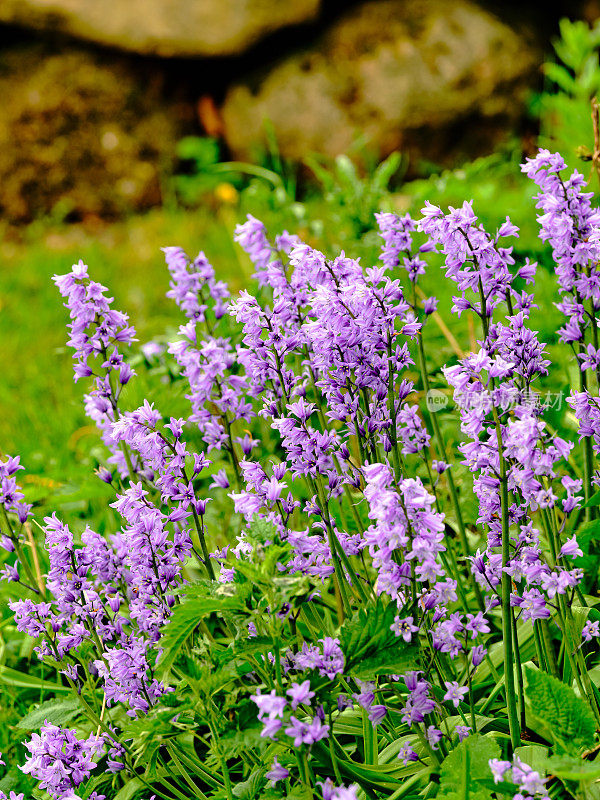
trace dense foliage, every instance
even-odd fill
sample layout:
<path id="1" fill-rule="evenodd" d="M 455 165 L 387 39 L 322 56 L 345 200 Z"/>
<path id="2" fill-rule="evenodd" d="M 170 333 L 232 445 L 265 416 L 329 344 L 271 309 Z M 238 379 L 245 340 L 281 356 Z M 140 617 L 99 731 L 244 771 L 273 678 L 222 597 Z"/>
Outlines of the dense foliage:
<path id="1" fill-rule="evenodd" d="M 30 691 L 30 710 L 19 723 L 25 742 L 10 744 L 0 797 L 111 800 L 139 798 L 391 798 L 594 797 L 600 769 L 594 755 L 600 718 L 596 535 L 599 528 L 600 356 L 596 315 L 600 306 L 600 219 L 581 174 L 567 174 L 563 158 L 544 149 L 522 169 L 538 188 L 540 237 L 552 247 L 562 324 L 555 345 L 569 356 L 571 386 L 530 323 L 536 307 L 536 263 L 512 257 L 518 230 L 508 218 L 493 235 L 481 225 L 470 202 L 446 212 L 427 201 L 419 219 L 382 212 L 376 218 L 383 244 L 378 265 L 368 266 L 343 253 L 332 260 L 285 231 L 270 239 L 263 224 L 250 216 L 235 234 L 254 264 L 258 290 L 233 296 L 202 254 L 192 260 L 178 247 L 164 249 L 171 280 L 168 296 L 180 309 L 183 325 L 167 347 L 152 340 L 132 359 L 135 329 L 82 262 L 54 280 L 69 312 L 75 379 L 86 384 L 85 409 L 102 436 L 106 457 L 97 474 L 98 497 L 108 508 L 100 529 L 53 512 L 40 521 L 19 487 L 20 458 L 7 456 L 0 463 L 3 565 L 22 658 L 36 654 L 29 671 L 0 666 L 2 683 Z M 442 298 L 454 292 L 452 313 L 473 320 L 473 352 L 464 352 L 422 285 L 432 275 Z M 151 386 L 141 406 L 132 407 L 136 382 Z"/>

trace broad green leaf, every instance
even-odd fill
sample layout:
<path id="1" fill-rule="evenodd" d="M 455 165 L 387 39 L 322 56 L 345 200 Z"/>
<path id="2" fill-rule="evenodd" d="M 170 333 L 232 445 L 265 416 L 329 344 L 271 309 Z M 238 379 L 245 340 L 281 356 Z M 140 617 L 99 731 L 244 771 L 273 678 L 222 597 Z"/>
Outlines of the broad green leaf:
<path id="1" fill-rule="evenodd" d="M 415 667 L 418 648 L 406 643 L 390 629 L 397 613 L 397 607 L 390 602 L 386 607 L 379 598 L 376 603 L 360 610 L 342 625 L 340 632 L 340 645 L 346 659 L 346 670 L 357 677 L 364 679 L 380 674 L 404 672 Z"/>
<path id="2" fill-rule="evenodd" d="M 44 702 L 37 708 L 31 711 L 17 723 L 17 727 L 23 730 L 32 731 L 37 730 L 43 725 L 45 720 L 54 725 L 64 725 L 78 716 L 81 710 L 80 706 L 76 698 L 67 698 L 63 699 L 54 699 Z"/>
<path id="3" fill-rule="evenodd" d="M 249 727 L 245 727 L 241 730 L 227 731 L 219 736 L 219 754 L 228 760 L 240 757 L 242 753 L 249 750 L 255 753 L 259 753 L 265 741 L 260 735 L 263 727 L 262 723 L 257 723 Z"/>
<path id="4" fill-rule="evenodd" d="M 168 623 L 164 628 L 161 644 L 163 651 L 159 661 L 158 668 L 161 675 L 167 672 L 175 662 L 185 643 L 203 618 L 217 612 L 242 610 L 243 606 L 237 597 L 214 596 L 212 597 L 188 597 L 180 605 L 176 606 Z"/>
<path id="5" fill-rule="evenodd" d="M 362 735 L 362 715 L 355 709 L 346 709 L 335 719 L 334 726 L 334 730 L 335 734 L 357 736 Z"/>
<path id="6" fill-rule="evenodd" d="M 546 770 L 551 774 L 564 780 L 583 782 L 594 780 L 600 778 L 600 761 L 591 762 L 580 759 L 564 757 L 554 757 L 547 760 L 546 765 Z"/>
<path id="7" fill-rule="evenodd" d="M 350 781 L 355 780 L 362 782 L 377 788 L 394 790 L 398 788 L 399 784 L 405 777 L 405 771 L 401 762 L 397 762 L 396 764 L 372 765 L 361 764 L 350 760 L 344 760 L 338 757 L 338 765 L 342 774 L 350 778 Z"/>
<path id="8" fill-rule="evenodd" d="M 255 514 L 252 519 L 249 525 L 249 535 L 251 538 L 264 544 L 268 541 L 273 542 L 279 539 L 279 535 L 277 530 L 273 523 L 269 520 L 262 518 Z"/>
<path id="9" fill-rule="evenodd" d="M 595 507 L 600 505 L 600 491 L 596 491 L 590 498 L 583 506 L 585 508 L 591 507 Z M 591 524 L 596 523 L 595 528 L 600 521 L 600 520 L 593 520 L 587 524 Z M 579 530 L 581 531 L 581 527 Z"/>
<path id="10" fill-rule="evenodd" d="M 365 680 L 376 675 L 400 674 L 417 668 L 418 648 L 407 644 L 402 639 L 398 638 L 388 646 L 381 648 L 372 655 L 364 658 L 353 670 L 354 677 Z"/>
<path id="11" fill-rule="evenodd" d="M 424 745 L 411 734 L 409 734 L 395 739 L 378 753 L 378 764 L 385 764 L 396 763 L 400 749 L 406 744 L 410 744 L 416 752 L 420 759 L 427 759 L 428 753 Z M 407 774 L 412 773 L 421 766 L 416 762 L 409 762 L 407 770 Z"/>
<path id="12" fill-rule="evenodd" d="M 173 720 L 176 718 L 180 723 L 191 723 L 194 718 L 192 700 L 187 700 L 180 704 L 164 706 L 158 704 L 152 707 L 147 714 L 129 720 L 122 727 L 122 736 L 124 740 L 136 742 L 143 741 L 161 740 L 162 738 L 173 734 L 174 728 Z M 170 694 L 165 696 L 171 700 L 175 697 Z"/>
<path id="13" fill-rule="evenodd" d="M 126 783 L 115 796 L 113 800 L 133 800 L 137 793 L 144 788 L 144 784 L 137 778 L 133 778 Z"/>
<path id="14" fill-rule="evenodd" d="M 241 800 L 252 800 L 255 798 L 259 797 L 259 790 L 261 786 L 265 781 L 264 776 L 266 769 L 263 767 L 259 767 L 251 773 L 247 780 L 237 783 L 233 789 L 233 795 Z"/>
<path id="15" fill-rule="evenodd" d="M 235 641 L 226 649 L 216 654 L 215 660 L 223 664 L 225 664 L 233 660 L 241 659 L 266 653 L 275 648 L 275 643 L 272 637 L 266 636 L 256 636 L 246 639 L 239 639 Z"/>
<path id="16" fill-rule="evenodd" d="M 423 775 L 429 772 L 429 768 L 424 769 L 418 762 L 410 765 L 409 770 L 396 758 L 390 763 L 373 765 L 360 763 L 344 757 L 338 748 L 337 755 L 337 761 L 342 776 L 348 778 L 349 784 L 355 780 L 370 786 L 385 789 L 397 789 L 400 783 L 405 780 L 408 774 L 412 774 L 412 769 L 420 769 Z M 329 746 L 320 741 L 312 746 L 312 758 L 329 770 L 331 766 L 331 757 Z"/>
<path id="17" fill-rule="evenodd" d="M 549 748 L 539 745 L 526 745 L 515 748 L 514 754 L 531 767 L 542 775 L 545 773 L 547 767 Z"/>
<path id="18" fill-rule="evenodd" d="M 462 741 L 444 760 L 441 766 L 439 791 L 437 796 L 441 798 L 468 798 L 480 800 L 492 798 L 492 794 L 486 785 L 491 777 L 489 759 L 500 757 L 500 747 L 494 739 L 478 734 L 473 734 Z"/>
<path id="19" fill-rule="evenodd" d="M 595 721 L 588 704 L 575 694 L 574 690 L 556 678 L 526 666 L 526 677 L 527 683 L 525 694 L 529 704 L 531 715 L 546 727 L 558 748 L 572 755 L 577 755 L 582 749 L 592 747 L 594 743 Z"/>

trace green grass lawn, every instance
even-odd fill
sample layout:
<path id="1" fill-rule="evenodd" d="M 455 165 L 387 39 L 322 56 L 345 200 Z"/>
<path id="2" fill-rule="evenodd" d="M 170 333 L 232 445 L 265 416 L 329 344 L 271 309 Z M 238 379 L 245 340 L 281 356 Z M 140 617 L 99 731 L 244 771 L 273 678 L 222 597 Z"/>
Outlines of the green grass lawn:
<path id="1" fill-rule="evenodd" d="M 9 240 L 0 245 L 2 264 L 0 271 L 0 347 L 3 379 L 0 383 L 0 451 L 20 454 L 29 471 L 59 478 L 67 461 L 81 461 L 86 448 L 79 447 L 89 430 L 81 404 L 84 382 L 73 384 L 70 355 L 65 346 L 67 314 L 51 277 L 66 272 L 80 259 L 87 263 L 94 278 L 108 286 L 118 308 L 128 312 L 142 342 L 178 324 L 178 310 L 165 296 L 168 286 L 168 276 L 160 246 L 178 244 L 194 253 L 201 247 L 219 263 L 220 274 L 237 289 L 245 282 L 245 266 L 231 240 L 233 222 L 200 212 L 174 213 L 159 210 L 144 216 L 97 229 L 42 225 L 32 226 L 18 242 Z"/>

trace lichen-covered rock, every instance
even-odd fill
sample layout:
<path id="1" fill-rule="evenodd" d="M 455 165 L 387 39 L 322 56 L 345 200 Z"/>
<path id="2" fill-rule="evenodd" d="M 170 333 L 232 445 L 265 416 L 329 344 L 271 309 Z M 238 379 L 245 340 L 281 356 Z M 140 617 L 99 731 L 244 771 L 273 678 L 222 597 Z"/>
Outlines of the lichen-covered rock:
<path id="1" fill-rule="evenodd" d="M 242 53 L 265 36 L 284 27 L 312 21 L 318 13 L 320 0 L 0 0 L 0 22 L 15 24 L 39 30 L 59 31 L 98 43 L 146 55 L 189 57 L 236 55 Z"/>
<path id="2" fill-rule="evenodd" d="M 28 221 L 39 215 L 55 212 L 75 218 L 89 216 L 114 217 L 130 211 L 145 209 L 160 202 L 161 171 L 168 169 L 182 125 L 182 115 L 177 104 L 165 104 L 159 82 L 145 79 L 126 63 L 111 58 L 108 64 L 101 57 L 77 50 L 48 55 L 39 47 L 26 47 L 3 52 L 0 57 L 0 96 L 4 99 L 0 119 L 0 216 L 14 222 Z"/>
<path id="3" fill-rule="evenodd" d="M 254 76 L 228 90 L 222 110 L 226 140 L 235 157 L 250 159 L 264 136 L 265 119 L 272 124 L 282 155 L 298 160 L 311 151 L 331 155 L 347 152 L 359 137 L 382 156 L 398 148 L 419 156 L 443 162 L 458 138 L 468 155 L 491 149 L 499 135 L 522 113 L 524 95 L 535 72 L 537 54 L 524 38 L 486 11 L 467 0 L 373 0 L 350 10 L 330 27 L 313 48 L 284 58 L 264 76 Z"/>

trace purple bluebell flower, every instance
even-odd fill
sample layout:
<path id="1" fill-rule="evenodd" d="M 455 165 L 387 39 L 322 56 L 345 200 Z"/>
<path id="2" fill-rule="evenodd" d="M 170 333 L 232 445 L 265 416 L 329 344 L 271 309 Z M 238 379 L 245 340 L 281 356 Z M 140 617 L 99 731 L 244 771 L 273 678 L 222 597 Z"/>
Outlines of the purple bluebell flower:
<path id="1" fill-rule="evenodd" d="M 403 763 L 406 766 L 411 762 L 418 760 L 418 755 L 409 743 L 404 743 L 400 748 L 398 753 L 398 757 Z"/>
<path id="2" fill-rule="evenodd" d="M 265 773 L 265 777 L 268 778 L 273 786 L 279 781 L 285 779 L 290 775 L 289 770 L 284 767 L 280 765 L 276 757 L 275 757 L 272 764 L 270 770 Z"/>
<path id="3" fill-rule="evenodd" d="M 308 679 L 300 683 L 292 682 L 289 689 L 286 690 L 286 694 L 291 697 L 291 705 L 293 711 L 301 704 L 307 704 L 315 694 L 310 688 L 310 682 Z"/>
<path id="4" fill-rule="evenodd" d="M 39 734 L 34 733 L 30 741 L 24 743 L 30 754 L 25 763 L 20 769 L 27 774 L 31 774 L 39 783 L 39 788 L 46 791 L 56 800 L 75 796 L 74 790 L 88 778 L 96 766 L 94 759 L 99 757 L 105 752 L 105 741 L 103 736 L 90 735 L 87 739 L 79 739 L 74 730 L 52 725 L 45 721 Z"/>
<path id="5" fill-rule="evenodd" d="M 446 690 L 443 699 L 452 703 L 457 709 L 468 692 L 468 687 L 461 687 L 459 683 L 455 681 L 445 681 Z"/>
<path id="6" fill-rule="evenodd" d="M 472 731 L 471 727 L 464 725 L 456 725 L 454 730 L 458 736 L 459 742 L 461 742 L 470 735 Z"/>

